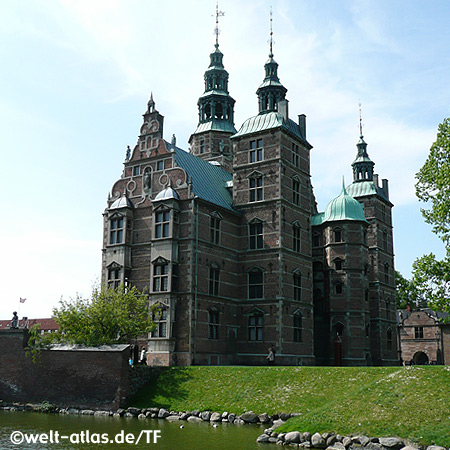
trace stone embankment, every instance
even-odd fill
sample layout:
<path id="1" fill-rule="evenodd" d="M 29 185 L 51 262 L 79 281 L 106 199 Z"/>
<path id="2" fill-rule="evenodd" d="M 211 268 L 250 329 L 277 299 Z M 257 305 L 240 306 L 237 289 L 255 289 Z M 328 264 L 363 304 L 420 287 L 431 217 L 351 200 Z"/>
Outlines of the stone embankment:
<path id="1" fill-rule="evenodd" d="M 190 412 L 177 412 L 155 407 L 142 409 L 133 407 L 123 408 L 113 411 L 70 408 L 59 408 L 47 403 L 33 404 L 7 403 L 0 400 L 0 410 L 15 411 L 30 411 L 50 413 L 87 415 L 98 416 L 128 417 L 142 419 L 164 419 L 170 421 L 185 421 L 197 423 L 208 422 L 215 426 L 219 423 L 231 423 L 235 425 L 254 424 L 267 424 L 272 426 L 264 430 L 264 433 L 257 438 L 257 443 L 270 443 L 300 449 L 349 450 L 450 450 L 440 446 L 420 446 L 395 437 L 368 437 L 363 435 L 347 436 L 331 433 L 314 433 L 294 431 L 286 433 L 277 433 L 276 428 L 282 425 L 290 418 L 301 414 L 297 413 L 288 414 L 284 413 L 272 415 L 265 413 L 259 415 L 250 411 L 239 415 L 233 413 L 204 411 L 195 410 Z"/>
<path id="2" fill-rule="evenodd" d="M 275 420 L 272 426 L 264 431 L 264 433 L 257 438 L 257 443 L 275 443 L 273 444 L 288 446 L 292 448 L 305 449 L 344 450 L 425 450 L 448 450 L 440 446 L 420 446 L 409 443 L 396 437 L 368 437 L 363 435 L 347 436 L 331 433 L 316 433 L 293 431 L 285 433 L 277 433 L 275 429 L 285 423 L 283 420 Z"/>

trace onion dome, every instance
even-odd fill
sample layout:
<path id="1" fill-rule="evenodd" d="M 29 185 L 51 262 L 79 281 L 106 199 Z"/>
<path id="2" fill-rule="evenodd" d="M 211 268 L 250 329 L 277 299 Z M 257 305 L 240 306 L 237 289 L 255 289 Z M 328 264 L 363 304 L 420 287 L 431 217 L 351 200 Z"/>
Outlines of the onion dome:
<path id="1" fill-rule="evenodd" d="M 179 196 L 171 187 L 167 187 L 158 193 L 155 198 L 154 201 L 158 201 L 165 200 L 174 199 L 179 200 Z"/>
<path id="2" fill-rule="evenodd" d="M 348 194 L 345 188 L 344 182 L 343 181 L 342 190 L 339 196 L 329 202 L 323 214 L 322 222 L 339 221 L 346 221 L 346 220 L 367 222 L 366 221 L 363 207 L 359 202 Z"/>
<path id="3" fill-rule="evenodd" d="M 130 199 L 125 195 L 127 194 L 123 194 L 122 196 L 115 200 L 109 209 L 132 208 L 133 210 L 134 206 Z"/>

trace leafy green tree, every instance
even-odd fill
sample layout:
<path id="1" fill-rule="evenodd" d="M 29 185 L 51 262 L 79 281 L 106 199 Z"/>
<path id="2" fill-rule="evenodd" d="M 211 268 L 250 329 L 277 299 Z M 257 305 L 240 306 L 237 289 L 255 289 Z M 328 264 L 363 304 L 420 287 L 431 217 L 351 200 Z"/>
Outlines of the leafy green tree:
<path id="1" fill-rule="evenodd" d="M 51 333 L 41 336 L 36 328 L 30 331 L 29 347 L 36 349 L 54 343 L 60 343 L 77 344 L 89 346 L 96 346 L 108 344 L 131 343 L 138 337 L 146 334 L 154 329 L 148 302 L 148 295 L 139 292 L 135 287 L 126 288 L 122 285 L 117 289 L 104 287 L 93 289 L 92 298 L 84 299 L 78 296 L 68 301 L 60 300 L 60 307 L 53 310 L 53 315 L 60 328 L 56 333 Z"/>
<path id="2" fill-rule="evenodd" d="M 425 255 L 415 261 L 413 265 L 413 282 L 422 298 L 426 298 L 430 307 L 437 310 L 450 312 L 450 119 L 446 118 L 439 126 L 436 140 L 431 147 L 429 155 L 424 165 L 416 175 L 416 194 L 419 200 L 429 204 L 430 208 L 421 210 L 426 222 L 433 226 L 433 232 L 442 239 L 446 248 L 446 257 L 441 261 L 437 260 L 434 254 Z"/>
<path id="3" fill-rule="evenodd" d="M 422 296 L 419 292 L 413 280 L 409 280 L 404 277 L 399 271 L 395 271 L 396 297 L 396 304 L 398 309 L 405 309 L 408 303 L 417 307 L 426 307 L 426 301 L 424 301 Z"/>
<path id="4" fill-rule="evenodd" d="M 437 260 L 434 254 L 430 253 L 419 258 L 413 263 L 413 281 L 420 296 L 427 299 L 429 306 L 436 311 L 441 311 L 450 312 L 450 260 L 448 256 L 442 260 Z"/>
<path id="5" fill-rule="evenodd" d="M 450 242 L 450 119 L 446 118 L 439 126 L 436 140 L 431 147 L 429 155 L 425 163 L 416 175 L 416 195 L 421 201 L 430 203 L 430 209 L 421 209 L 422 213 L 425 218 L 426 222 L 433 226 L 433 232 L 437 234 L 444 242 L 448 250 Z"/>

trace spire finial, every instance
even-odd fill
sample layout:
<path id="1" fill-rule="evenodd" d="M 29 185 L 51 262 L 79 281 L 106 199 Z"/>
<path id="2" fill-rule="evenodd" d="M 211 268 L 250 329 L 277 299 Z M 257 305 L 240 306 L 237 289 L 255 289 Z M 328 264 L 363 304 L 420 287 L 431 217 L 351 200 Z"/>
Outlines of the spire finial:
<path id="1" fill-rule="evenodd" d="M 363 138 L 362 121 L 362 114 L 361 101 L 359 101 L 359 112 L 360 120 L 359 118 L 360 137 Z"/>
<path id="2" fill-rule="evenodd" d="M 270 50 L 269 57 L 273 57 L 273 28 L 272 23 L 273 21 L 272 6 L 270 6 L 270 41 L 269 39 L 270 45 Z"/>
<path id="3" fill-rule="evenodd" d="M 219 46 L 218 39 L 220 31 L 219 28 L 218 23 L 219 25 L 219 17 L 224 16 L 225 14 L 224 12 L 220 11 L 219 12 L 218 4 L 218 0 L 216 3 L 216 15 L 215 13 L 216 19 L 216 25 L 214 31 L 216 36 L 216 40 L 215 47 L 218 48 Z"/>

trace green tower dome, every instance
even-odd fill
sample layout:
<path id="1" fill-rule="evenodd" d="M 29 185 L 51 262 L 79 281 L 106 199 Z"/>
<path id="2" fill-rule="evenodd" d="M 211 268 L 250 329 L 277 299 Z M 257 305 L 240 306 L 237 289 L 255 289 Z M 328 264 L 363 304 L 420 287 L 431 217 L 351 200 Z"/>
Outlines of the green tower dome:
<path id="1" fill-rule="evenodd" d="M 361 221 L 366 222 L 363 206 L 346 192 L 344 181 L 340 195 L 331 201 L 330 201 L 325 210 L 322 217 L 322 222 L 339 221 L 351 220 L 352 221 Z"/>

